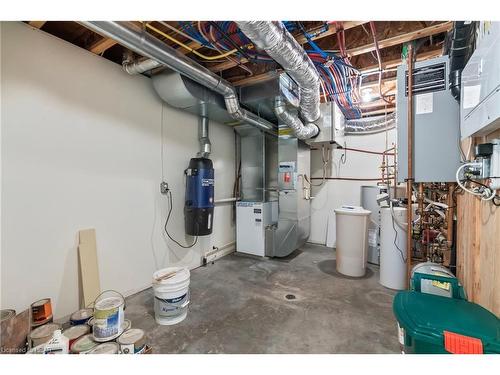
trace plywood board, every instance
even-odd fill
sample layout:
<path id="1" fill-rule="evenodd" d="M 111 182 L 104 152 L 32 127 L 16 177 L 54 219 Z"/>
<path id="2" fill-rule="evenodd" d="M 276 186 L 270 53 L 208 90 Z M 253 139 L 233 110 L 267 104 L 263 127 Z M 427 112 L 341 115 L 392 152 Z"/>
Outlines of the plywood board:
<path id="1" fill-rule="evenodd" d="M 457 196 L 457 276 L 463 285 L 470 300 L 479 304 L 496 314 L 500 317 L 500 207 L 496 207 L 490 202 L 485 202 L 470 194 L 465 193 Z M 480 142 L 499 136 L 499 134 L 493 134 Z"/>
<path id="2" fill-rule="evenodd" d="M 79 246 L 78 246 L 80 265 L 80 274 L 82 283 L 84 307 L 91 305 L 100 293 L 100 282 L 98 264 L 95 230 L 96 229 L 89 229 L 85 230 L 79 231 Z"/>

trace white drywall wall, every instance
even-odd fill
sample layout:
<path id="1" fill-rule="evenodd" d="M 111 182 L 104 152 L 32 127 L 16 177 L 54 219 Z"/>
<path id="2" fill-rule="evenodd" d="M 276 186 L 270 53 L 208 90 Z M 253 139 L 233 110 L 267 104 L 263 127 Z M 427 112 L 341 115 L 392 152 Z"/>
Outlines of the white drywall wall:
<path id="1" fill-rule="evenodd" d="M 20 23 L 2 22 L 1 27 L 1 146 L 2 166 L 1 308 L 26 309 L 32 301 L 51 296 L 56 318 L 67 315 L 79 308 L 77 241 L 78 229 L 96 228 L 101 290 L 115 289 L 127 295 L 149 286 L 153 271 L 160 267 L 182 265 L 191 268 L 201 265 L 201 254 L 215 246 L 221 246 L 234 241 L 231 205 L 223 205 L 215 209 L 214 234 L 201 238 L 193 249 L 186 250 L 166 241 L 162 231 L 167 209 L 167 198 L 159 194 L 159 186 L 162 176 L 161 151 L 161 128 L 162 104 L 154 92 L 150 80 L 142 76 L 127 76 L 120 66 L 68 43 Z M 183 171 L 198 149 L 196 117 L 163 105 L 164 175 L 173 192 L 174 208 L 170 226 L 172 235 L 184 242 L 183 212 L 184 186 Z M 216 199 L 230 197 L 234 178 L 234 136 L 231 128 L 212 122 L 210 129 L 216 178 Z"/>
<path id="2" fill-rule="evenodd" d="M 314 198 L 312 202 L 311 231 L 308 242 L 327 244 L 327 230 L 330 221 L 330 229 L 335 227 L 331 225 L 335 219 L 334 209 L 344 204 L 351 205 L 360 205 L 360 187 L 364 185 L 376 185 L 378 181 L 359 181 L 331 180 L 318 187 L 313 187 L 312 191 Z M 327 168 L 327 176 L 336 177 L 377 178 L 381 176 L 380 166 L 382 161 L 382 156 L 350 151 L 346 151 L 345 165 L 341 163 L 340 159 L 344 151 L 336 149 L 331 152 L 330 162 Z M 347 147 L 382 152 L 386 147 L 386 132 L 376 134 L 348 136 L 344 139 Z M 322 161 L 321 150 L 312 151 L 311 158 L 311 173 L 313 177 L 322 177 Z M 387 132 L 387 143 L 390 148 L 396 141 L 396 133 L 394 129 Z M 335 232 L 329 234 L 332 240 L 329 244 L 334 244 Z M 320 184 L 320 180 L 314 180 L 313 184 Z"/>

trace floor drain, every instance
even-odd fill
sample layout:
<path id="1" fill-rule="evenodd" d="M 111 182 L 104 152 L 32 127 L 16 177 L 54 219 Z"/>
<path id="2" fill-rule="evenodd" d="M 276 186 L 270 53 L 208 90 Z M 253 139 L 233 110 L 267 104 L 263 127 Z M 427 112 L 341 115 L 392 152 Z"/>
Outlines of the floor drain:
<path id="1" fill-rule="evenodd" d="M 288 294 L 284 297 L 288 300 L 292 300 L 296 299 L 296 296 L 292 294 Z"/>

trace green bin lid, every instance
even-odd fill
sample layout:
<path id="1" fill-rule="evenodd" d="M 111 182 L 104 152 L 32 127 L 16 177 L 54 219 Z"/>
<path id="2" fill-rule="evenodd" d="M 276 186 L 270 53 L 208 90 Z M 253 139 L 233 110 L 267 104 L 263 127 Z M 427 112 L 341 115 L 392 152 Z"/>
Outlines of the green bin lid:
<path id="1" fill-rule="evenodd" d="M 500 320 L 492 313 L 479 305 L 467 301 L 412 291 L 402 291 L 395 296 L 393 304 L 393 311 L 401 327 L 405 329 L 408 334 L 416 339 L 439 345 L 444 345 L 443 331 L 447 331 L 466 336 L 481 339 L 484 351 L 500 353 Z"/>

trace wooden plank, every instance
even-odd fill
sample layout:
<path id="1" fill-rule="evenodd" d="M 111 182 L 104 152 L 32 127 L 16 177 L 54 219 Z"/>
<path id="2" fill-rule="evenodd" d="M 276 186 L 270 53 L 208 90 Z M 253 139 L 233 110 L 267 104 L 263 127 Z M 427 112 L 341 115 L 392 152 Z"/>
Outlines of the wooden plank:
<path id="1" fill-rule="evenodd" d="M 418 62 L 442 56 L 442 47 L 424 52 L 418 54 L 416 58 Z M 397 68 L 402 62 L 401 58 L 393 59 L 382 62 L 382 69 L 388 69 Z M 362 73 L 365 73 L 378 70 L 378 64 L 373 64 L 368 66 L 359 68 Z"/>
<path id="2" fill-rule="evenodd" d="M 500 208 L 495 206 L 490 202 L 484 202 L 466 192 L 457 197 L 457 276 L 463 285 L 470 300 L 479 304 L 496 314 L 500 315 L 500 237 Z M 496 133 L 491 134 L 484 139 L 476 139 L 475 142 L 489 140 L 500 136 L 500 130 Z M 464 140 L 463 145 L 468 146 L 470 140 Z"/>
<path id="3" fill-rule="evenodd" d="M 270 74 L 270 72 L 260 74 L 232 82 L 234 86 L 242 86 L 256 83 L 271 79 L 275 77 L 275 74 Z M 438 57 L 442 55 L 442 48 L 440 48 L 420 53 L 415 60 L 420 61 L 424 61 L 433 58 Z M 383 62 L 383 69 L 388 69 L 395 68 L 403 63 L 401 59 L 393 59 Z M 378 70 L 378 64 L 368 66 L 359 69 L 361 73 L 367 73 L 373 71 Z M 282 71 L 280 68 L 276 72 Z M 395 78 L 394 83 L 395 85 Z"/>
<path id="4" fill-rule="evenodd" d="M 228 61 L 221 63 L 209 67 L 210 70 L 214 72 L 221 72 L 225 70 L 229 69 L 238 65 L 235 61 Z M 316 40 L 335 34 L 337 32 L 336 28 L 332 26 L 326 32 L 311 39 Z M 367 22 L 356 22 L 344 22 L 344 26 L 343 29 L 346 30 L 360 25 Z M 296 37 L 297 41 L 301 44 L 307 43 L 307 39 L 301 34 Z M 248 63 L 248 59 L 242 58 L 238 61 L 242 64 Z"/>
<path id="5" fill-rule="evenodd" d="M 117 44 L 117 42 L 112 39 L 104 37 L 103 37 L 90 46 L 89 51 L 96 54 L 101 54 L 110 48 Z"/>
<path id="6" fill-rule="evenodd" d="M 428 27 L 399 35 L 378 41 L 379 49 L 383 49 L 389 47 L 401 44 L 425 37 L 437 34 L 451 30 L 453 26 L 453 22 L 449 21 L 450 22 L 446 22 L 434 25 Z M 350 57 L 360 55 L 366 53 L 372 52 L 376 50 L 374 43 L 370 43 L 365 45 L 349 49 L 348 49 L 347 53 Z"/>
<path id="7" fill-rule="evenodd" d="M 100 293 L 100 281 L 99 274 L 97 253 L 95 233 L 95 229 L 79 230 L 79 246 L 78 246 L 80 265 L 80 274 L 82 283 L 82 287 L 84 307 L 86 307 L 93 303 Z"/>
<path id="8" fill-rule="evenodd" d="M 47 21 L 28 21 L 29 25 L 33 27 L 38 29 L 42 28 Z"/>

